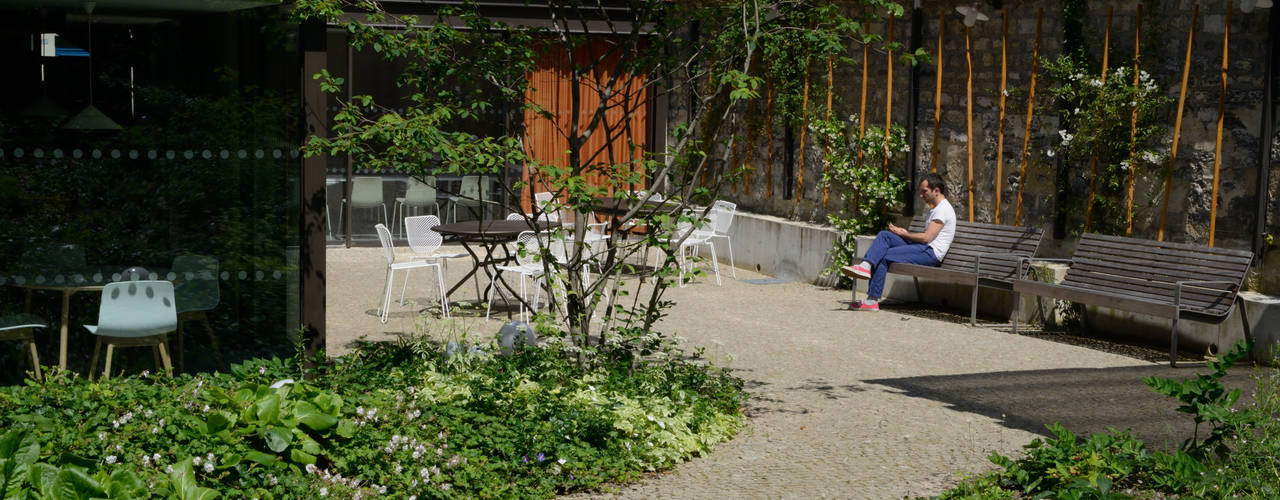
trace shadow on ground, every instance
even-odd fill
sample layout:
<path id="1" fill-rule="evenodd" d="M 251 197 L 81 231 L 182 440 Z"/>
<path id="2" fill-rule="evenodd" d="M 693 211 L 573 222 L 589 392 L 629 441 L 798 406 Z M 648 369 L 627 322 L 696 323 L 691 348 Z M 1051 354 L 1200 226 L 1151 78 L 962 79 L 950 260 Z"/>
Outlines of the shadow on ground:
<path id="1" fill-rule="evenodd" d="M 1141 381 L 1143 377 L 1152 376 L 1182 379 L 1209 372 L 1204 366 L 1175 368 L 1156 366 L 1039 370 L 868 380 L 864 382 L 896 389 L 905 395 L 942 402 L 955 410 L 979 414 L 1002 422 L 1006 426 L 1050 437 L 1046 425 L 1057 422 L 1077 434 L 1105 432 L 1110 426 L 1120 430 L 1130 430 L 1151 449 L 1172 450 L 1193 434 L 1194 424 L 1189 414 L 1177 412 L 1178 401 L 1156 393 Z M 1248 405 L 1252 400 L 1255 368 L 1244 366 L 1232 369 L 1223 382 L 1230 389 L 1241 388 L 1242 396 L 1236 407 Z M 1208 430 L 1202 425 L 1200 432 L 1202 438 Z"/>

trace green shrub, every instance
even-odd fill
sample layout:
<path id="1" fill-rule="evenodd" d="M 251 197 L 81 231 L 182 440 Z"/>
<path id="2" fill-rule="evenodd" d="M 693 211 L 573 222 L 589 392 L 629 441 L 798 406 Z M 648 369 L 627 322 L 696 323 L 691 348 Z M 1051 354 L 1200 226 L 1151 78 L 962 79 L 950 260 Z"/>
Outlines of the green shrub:
<path id="1" fill-rule="evenodd" d="M 10 430 L 0 442 L 0 472 L 28 478 L 32 467 L 85 484 L 92 497 L 111 488 L 146 486 L 146 496 L 205 499 L 203 487 L 229 498 L 293 498 L 378 496 L 544 498 L 566 491 L 637 478 L 640 472 L 660 469 L 707 451 L 741 427 L 742 382 L 718 369 L 681 360 L 643 361 L 581 367 L 557 345 L 521 349 L 510 357 L 492 356 L 493 346 L 473 347 L 448 356 L 439 345 L 416 340 L 398 345 L 372 344 L 321 366 L 304 382 L 298 360 L 258 359 L 233 366 L 231 373 L 176 377 L 143 376 L 92 382 L 60 371 L 39 382 L 0 389 L 0 426 Z M 18 498 L 40 498 L 41 485 L 24 478 Z"/>

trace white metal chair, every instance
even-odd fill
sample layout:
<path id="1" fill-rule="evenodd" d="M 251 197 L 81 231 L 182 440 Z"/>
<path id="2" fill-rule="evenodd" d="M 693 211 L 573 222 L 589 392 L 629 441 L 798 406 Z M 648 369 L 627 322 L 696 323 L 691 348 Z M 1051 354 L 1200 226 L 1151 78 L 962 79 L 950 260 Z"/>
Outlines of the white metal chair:
<path id="1" fill-rule="evenodd" d="M 381 208 L 382 222 L 389 223 L 387 210 L 383 195 L 383 181 L 381 177 L 371 176 L 353 177 L 351 197 L 351 205 L 353 210 L 358 209 L 376 209 Z M 344 198 L 343 205 L 348 201 Z M 345 206 L 342 211 L 345 213 Z"/>
<path id="2" fill-rule="evenodd" d="M 383 295 L 378 312 L 380 321 L 385 324 L 388 320 L 395 271 L 432 267 L 436 270 L 441 293 L 442 308 L 448 308 L 444 296 L 445 289 L 444 287 L 442 267 L 439 261 L 421 261 L 395 262 L 396 257 L 389 229 L 383 223 L 375 226 L 382 247 L 385 253 L 387 264 Z"/>
<path id="3" fill-rule="evenodd" d="M 418 215 L 418 210 L 430 207 L 434 207 L 434 214 L 438 217 L 442 215 L 437 199 L 437 193 L 435 177 L 426 177 L 425 182 L 414 178 L 410 178 L 405 196 L 396 198 L 393 210 L 393 218 L 402 223 L 396 226 L 398 231 L 404 231 L 404 221 L 408 216 L 409 208 L 413 210 L 414 215 Z"/>
<path id="4" fill-rule="evenodd" d="M 40 318 L 27 314 L 17 314 L 13 315 L 0 316 L 0 341 L 14 340 L 23 341 L 23 349 L 28 351 L 36 380 L 42 380 L 42 374 L 39 362 L 38 352 L 32 330 L 36 328 L 47 328 L 45 322 Z"/>
<path id="5" fill-rule="evenodd" d="M 462 205 L 469 208 L 474 207 L 479 210 L 477 217 L 483 220 L 485 211 L 484 207 L 489 195 L 489 184 L 487 176 L 477 175 L 462 176 L 458 195 L 449 197 L 452 223 L 457 221 L 458 206 Z"/>
<path id="6" fill-rule="evenodd" d="M 678 268 L 678 287 L 686 287 L 683 279 L 689 256 L 695 256 L 700 246 L 705 245 L 710 247 L 712 255 L 711 261 L 718 285 L 722 287 L 715 247 L 710 242 L 710 238 L 714 234 L 709 225 L 709 220 L 704 219 L 696 223 L 691 221 L 681 221 L 677 223 L 668 240 L 678 254 L 677 258 Z M 661 265 L 659 260 L 660 256 L 655 253 L 655 268 Z M 686 216 L 696 216 L 696 214 L 686 213 Z"/>
<path id="7" fill-rule="evenodd" d="M 219 264 L 217 259 L 210 256 L 189 255 L 174 257 L 171 270 L 176 276 L 177 281 L 174 288 L 178 319 L 176 332 L 178 344 L 177 359 L 178 370 L 183 372 L 185 365 L 184 322 L 197 320 L 203 322 L 210 339 L 212 350 L 221 358 L 217 337 L 208 319 L 207 312 L 216 308 L 220 301 Z"/>
<path id="8" fill-rule="evenodd" d="M 413 253 L 409 258 L 409 263 L 419 260 L 438 263 L 440 276 L 439 281 L 441 296 L 442 315 L 449 318 L 449 307 L 443 280 L 443 276 L 447 275 L 447 259 L 467 256 L 465 252 L 440 253 L 439 250 L 443 244 L 443 236 L 433 229 L 440 224 L 439 218 L 434 215 L 408 217 L 404 219 L 405 231 L 409 246 Z M 404 302 L 404 297 L 412 268 L 407 268 L 400 301 L 402 306 Z M 476 279 L 477 294 L 479 292 L 478 277 Z"/>
<path id="9" fill-rule="evenodd" d="M 714 240 L 718 238 L 723 238 L 728 249 L 729 253 L 731 269 L 734 278 L 736 279 L 736 268 L 734 261 L 731 239 L 729 233 L 736 211 L 736 204 L 722 200 L 718 200 L 714 202 L 708 215 L 711 221 L 711 226 L 712 233 L 708 240 L 708 246 L 714 250 Z"/>
<path id="10" fill-rule="evenodd" d="M 86 329 L 97 336 L 89 372 L 92 379 L 101 346 L 107 345 L 104 368 L 102 374 L 103 380 L 110 377 L 113 350 L 118 347 L 152 347 L 157 369 L 162 368 L 167 375 L 172 372 L 172 366 L 167 345 L 167 334 L 176 331 L 178 324 L 173 282 L 160 280 L 148 281 L 126 281 L 110 283 L 103 288 L 97 325 L 85 325 Z"/>
<path id="11" fill-rule="evenodd" d="M 497 270 L 504 272 L 512 272 L 520 275 L 520 317 L 522 321 L 529 321 L 524 304 L 524 300 L 527 296 L 527 280 L 533 280 L 536 291 L 531 305 L 536 308 L 541 295 L 541 287 L 537 285 L 537 279 L 545 275 L 543 264 L 539 258 L 541 246 L 547 243 L 547 236 L 533 231 L 523 231 L 516 238 L 516 265 L 497 266 Z M 492 289 L 503 293 L 497 285 L 497 280 L 492 280 L 488 286 L 490 294 L 486 308 L 486 321 L 489 320 L 493 300 Z"/>

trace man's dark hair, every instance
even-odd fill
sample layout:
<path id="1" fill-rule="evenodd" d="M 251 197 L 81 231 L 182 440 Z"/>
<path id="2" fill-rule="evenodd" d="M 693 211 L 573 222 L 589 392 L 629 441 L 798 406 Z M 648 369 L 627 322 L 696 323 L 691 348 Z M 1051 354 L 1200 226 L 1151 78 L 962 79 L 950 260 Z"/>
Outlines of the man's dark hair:
<path id="1" fill-rule="evenodd" d="M 938 189 L 944 196 L 948 194 L 948 191 L 945 183 L 942 177 L 936 173 L 927 173 L 921 180 L 926 183 L 926 186 L 930 189 Z"/>

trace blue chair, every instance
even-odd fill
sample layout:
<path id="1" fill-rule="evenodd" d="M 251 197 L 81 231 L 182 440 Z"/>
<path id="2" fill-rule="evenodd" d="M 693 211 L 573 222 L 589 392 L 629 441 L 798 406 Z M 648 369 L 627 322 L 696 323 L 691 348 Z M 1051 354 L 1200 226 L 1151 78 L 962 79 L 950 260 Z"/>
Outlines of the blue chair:
<path id="1" fill-rule="evenodd" d="M 88 376 L 92 379 L 101 346 L 107 345 L 103 375 L 104 379 L 109 378 L 113 351 L 117 347 L 152 347 L 157 369 L 162 367 L 165 374 L 171 374 L 172 366 L 167 347 L 167 334 L 176 331 L 178 322 L 173 283 L 166 281 L 129 281 L 109 283 L 103 289 L 97 325 L 85 325 L 86 329 L 97 336 Z"/>
<path id="2" fill-rule="evenodd" d="M 208 319 L 207 312 L 217 307 L 220 301 L 219 264 L 217 259 L 211 256 L 187 255 L 175 257 L 172 263 L 171 271 L 176 275 L 174 290 L 178 317 L 177 332 L 178 351 L 176 352 L 178 371 L 182 372 L 185 366 L 184 333 L 184 322 L 200 320 L 209 334 L 211 346 L 216 356 L 221 357 L 218 340 Z"/>

